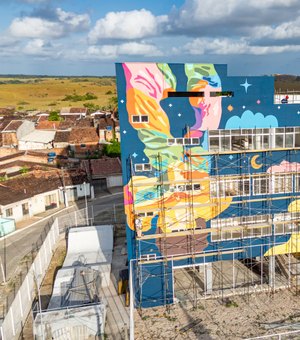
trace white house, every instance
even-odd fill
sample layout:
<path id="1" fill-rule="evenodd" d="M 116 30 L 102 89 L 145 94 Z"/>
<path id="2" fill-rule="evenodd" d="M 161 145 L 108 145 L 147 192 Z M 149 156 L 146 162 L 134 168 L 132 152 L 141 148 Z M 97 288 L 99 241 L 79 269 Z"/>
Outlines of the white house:
<path id="1" fill-rule="evenodd" d="M 18 144 L 19 150 L 33 150 L 48 149 L 52 149 L 53 147 L 53 143 L 55 135 L 55 131 L 43 130 L 35 130 L 24 136 L 19 139 Z"/>

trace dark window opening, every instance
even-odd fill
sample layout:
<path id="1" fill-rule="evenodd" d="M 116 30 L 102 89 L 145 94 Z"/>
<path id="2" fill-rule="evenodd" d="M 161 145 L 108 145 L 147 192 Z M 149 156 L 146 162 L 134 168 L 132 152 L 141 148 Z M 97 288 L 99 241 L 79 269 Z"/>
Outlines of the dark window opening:
<path id="1" fill-rule="evenodd" d="M 215 92 L 210 92 L 210 96 L 213 97 L 232 97 L 234 96 L 234 92 L 232 91 L 219 91 Z"/>
<path id="2" fill-rule="evenodd" d="M 204 92 L 193 92 L 191 91 L 187 92 L 180 91 L 176 92 L 168 92 L 168 97 L 204 97 Z"/>

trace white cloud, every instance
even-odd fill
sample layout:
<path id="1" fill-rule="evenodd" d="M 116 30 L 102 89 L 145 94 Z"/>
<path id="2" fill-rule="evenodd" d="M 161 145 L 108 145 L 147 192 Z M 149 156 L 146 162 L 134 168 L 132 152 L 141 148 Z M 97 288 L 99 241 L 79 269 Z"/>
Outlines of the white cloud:
<path id="1" fill-rule="evenodd" d="M 150 11 L 143 9 L 139 10 L 135 10 L 126 12 L 125 11 L 119 12 L 108 12 L 105 17 L 98 20 L 89 34 L 89 39 L 91 43 L 95 43 L 102 39 L 138 39 L 155 35 L 159 32 L 159 28 L 161 24 L 167 21 L 167 16 L 163 16 L 155 17 Z"/>
<path id="2" fill-rule="evenodd" d="M 183 47 L 182 51 L 188 54 L 197 55 L 209 54 L 220 55 L 229 55 L 227 54 L 236 55 L 243 54 L 262 55 L 287 52 L 295 52 L 300 51 L 300 45 L 293 45 L 271 46 L 263 46 L 251 45 L 248 40 L 244 39 L 235 40 L 227 38 L 228 39 L 220 39 L 198 38 L 188 43 Z"/>
<path id="3" fill-rule="evenodd" d="M 283 23 L 280 25 L 274 27 L 266 26 L 259 27 L 253 34 L 253 37 L 259 39 L 264 39 L 264 38 L 276 40 L 280 40 L 291 39 L 300 38 L 300 18 L 299 16 L 296 20 L 288 22 Z"/>
<path id="4" fill-rule="evenodd" d="M 57 46 L 53 46 L 51 43 L 47 42 L 42 39 L 33 39 L 28 42 L 25 46 L 22 51 L 24 54 L 36 57 L 47 57 L 56 58 L 60 56 L 61 52 L 57 50 Z"/>
<path id="5" fill-rule="evenodd" d="M 135 42 L 128 42 L 130 43 L 125 43 L 118 45 L 113 45 L 91 46 L 89 47 L 87 52 L 89 57 L 92 57 L 96 59 L 114 59 L 121 55 L 134 56 L 161 56 L 162 52 L 154 45 L 145 43 L 143 42 L 139 43 Z"/>
<path id="6" fill-rule="evenodd" d="M 40 38 L 47 37 L 56 38 L 61 37 L 64 33 L 64 29 L 62 25 L 56 22 L 46 20 L 39 18 L 25 17 L 23 18 L 18 18 L 14 19 L 9 28 L 11 35 L 15 37 L 30 38 Z"/>
<path id="7" fill-rule="evenodd" d="M 90 18 L 88 14 L 75 14 L 77 13 L 63 11 L 60 7 L 56 9 L 57 16 L 59 21 L 65 24 L 68 29 L 72 31 L 83 30 L 88 29 L 88 28 L 90 24 Z"/>
<path id="8" fill-rule="evenodd" d="M 60 8 L 57 8 L 55 12 L 56 17 L 55 20 L 50 20 L 38 17 L 29 17 L 15 18 L 12 22 L 9 28 L 10 34 L 15 37 L 30 38 L 58 38 L 64 36 L 69 32 L 82 31 L 88 29 L 90 22 L 90 17 L 86 14 L 76 14 L 72 12 L 68 12 L 64 11 Z"/>

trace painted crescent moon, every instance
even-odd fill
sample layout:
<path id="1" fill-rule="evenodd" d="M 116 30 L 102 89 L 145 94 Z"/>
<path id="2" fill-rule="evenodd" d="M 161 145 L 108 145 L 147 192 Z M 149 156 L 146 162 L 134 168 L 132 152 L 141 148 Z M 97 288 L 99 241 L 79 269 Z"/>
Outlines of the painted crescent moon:
<path id="1" fill-rule="evenodd" d="M 256 155 L 251 158 L 251 163 L 250 161 L 252 168 L 256 169 L 260 169 L 263 165 L 264 164 L 257 164 L 257 162 L 256 162 L 259 157 L 259 155 Z"/>

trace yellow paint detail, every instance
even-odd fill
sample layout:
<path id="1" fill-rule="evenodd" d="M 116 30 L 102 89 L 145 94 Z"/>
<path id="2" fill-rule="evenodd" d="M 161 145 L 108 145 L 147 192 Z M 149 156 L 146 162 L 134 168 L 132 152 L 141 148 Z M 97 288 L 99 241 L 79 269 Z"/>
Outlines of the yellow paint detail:
<path id="1" fill-rule="evenodd" d="M 251 164 L 252 168 L 257 170 L 261 168 L 263 164 L 257 164 L 256 162 L 259 157 L 259 155 L 254 155 L 256 156 L 253 156 L 251 160 Z"/>
<path id="2" fill-rule="evenodd" d="M 289 204 L 288 209 L 289 212 L 300 212 L 300 200 L 297 200 L 293 201 L 293 202 Z"/>
<path id="3" fill-rule="evenodd" d="M 300 233 L 296 233 L 292 234 L 289 240 L 285 243 L 281 245 L 276 246 L 269 249 L 264 255 L 265 256 L 279 255 L 291 253 L 299 253 L 300 251 Z"/>

